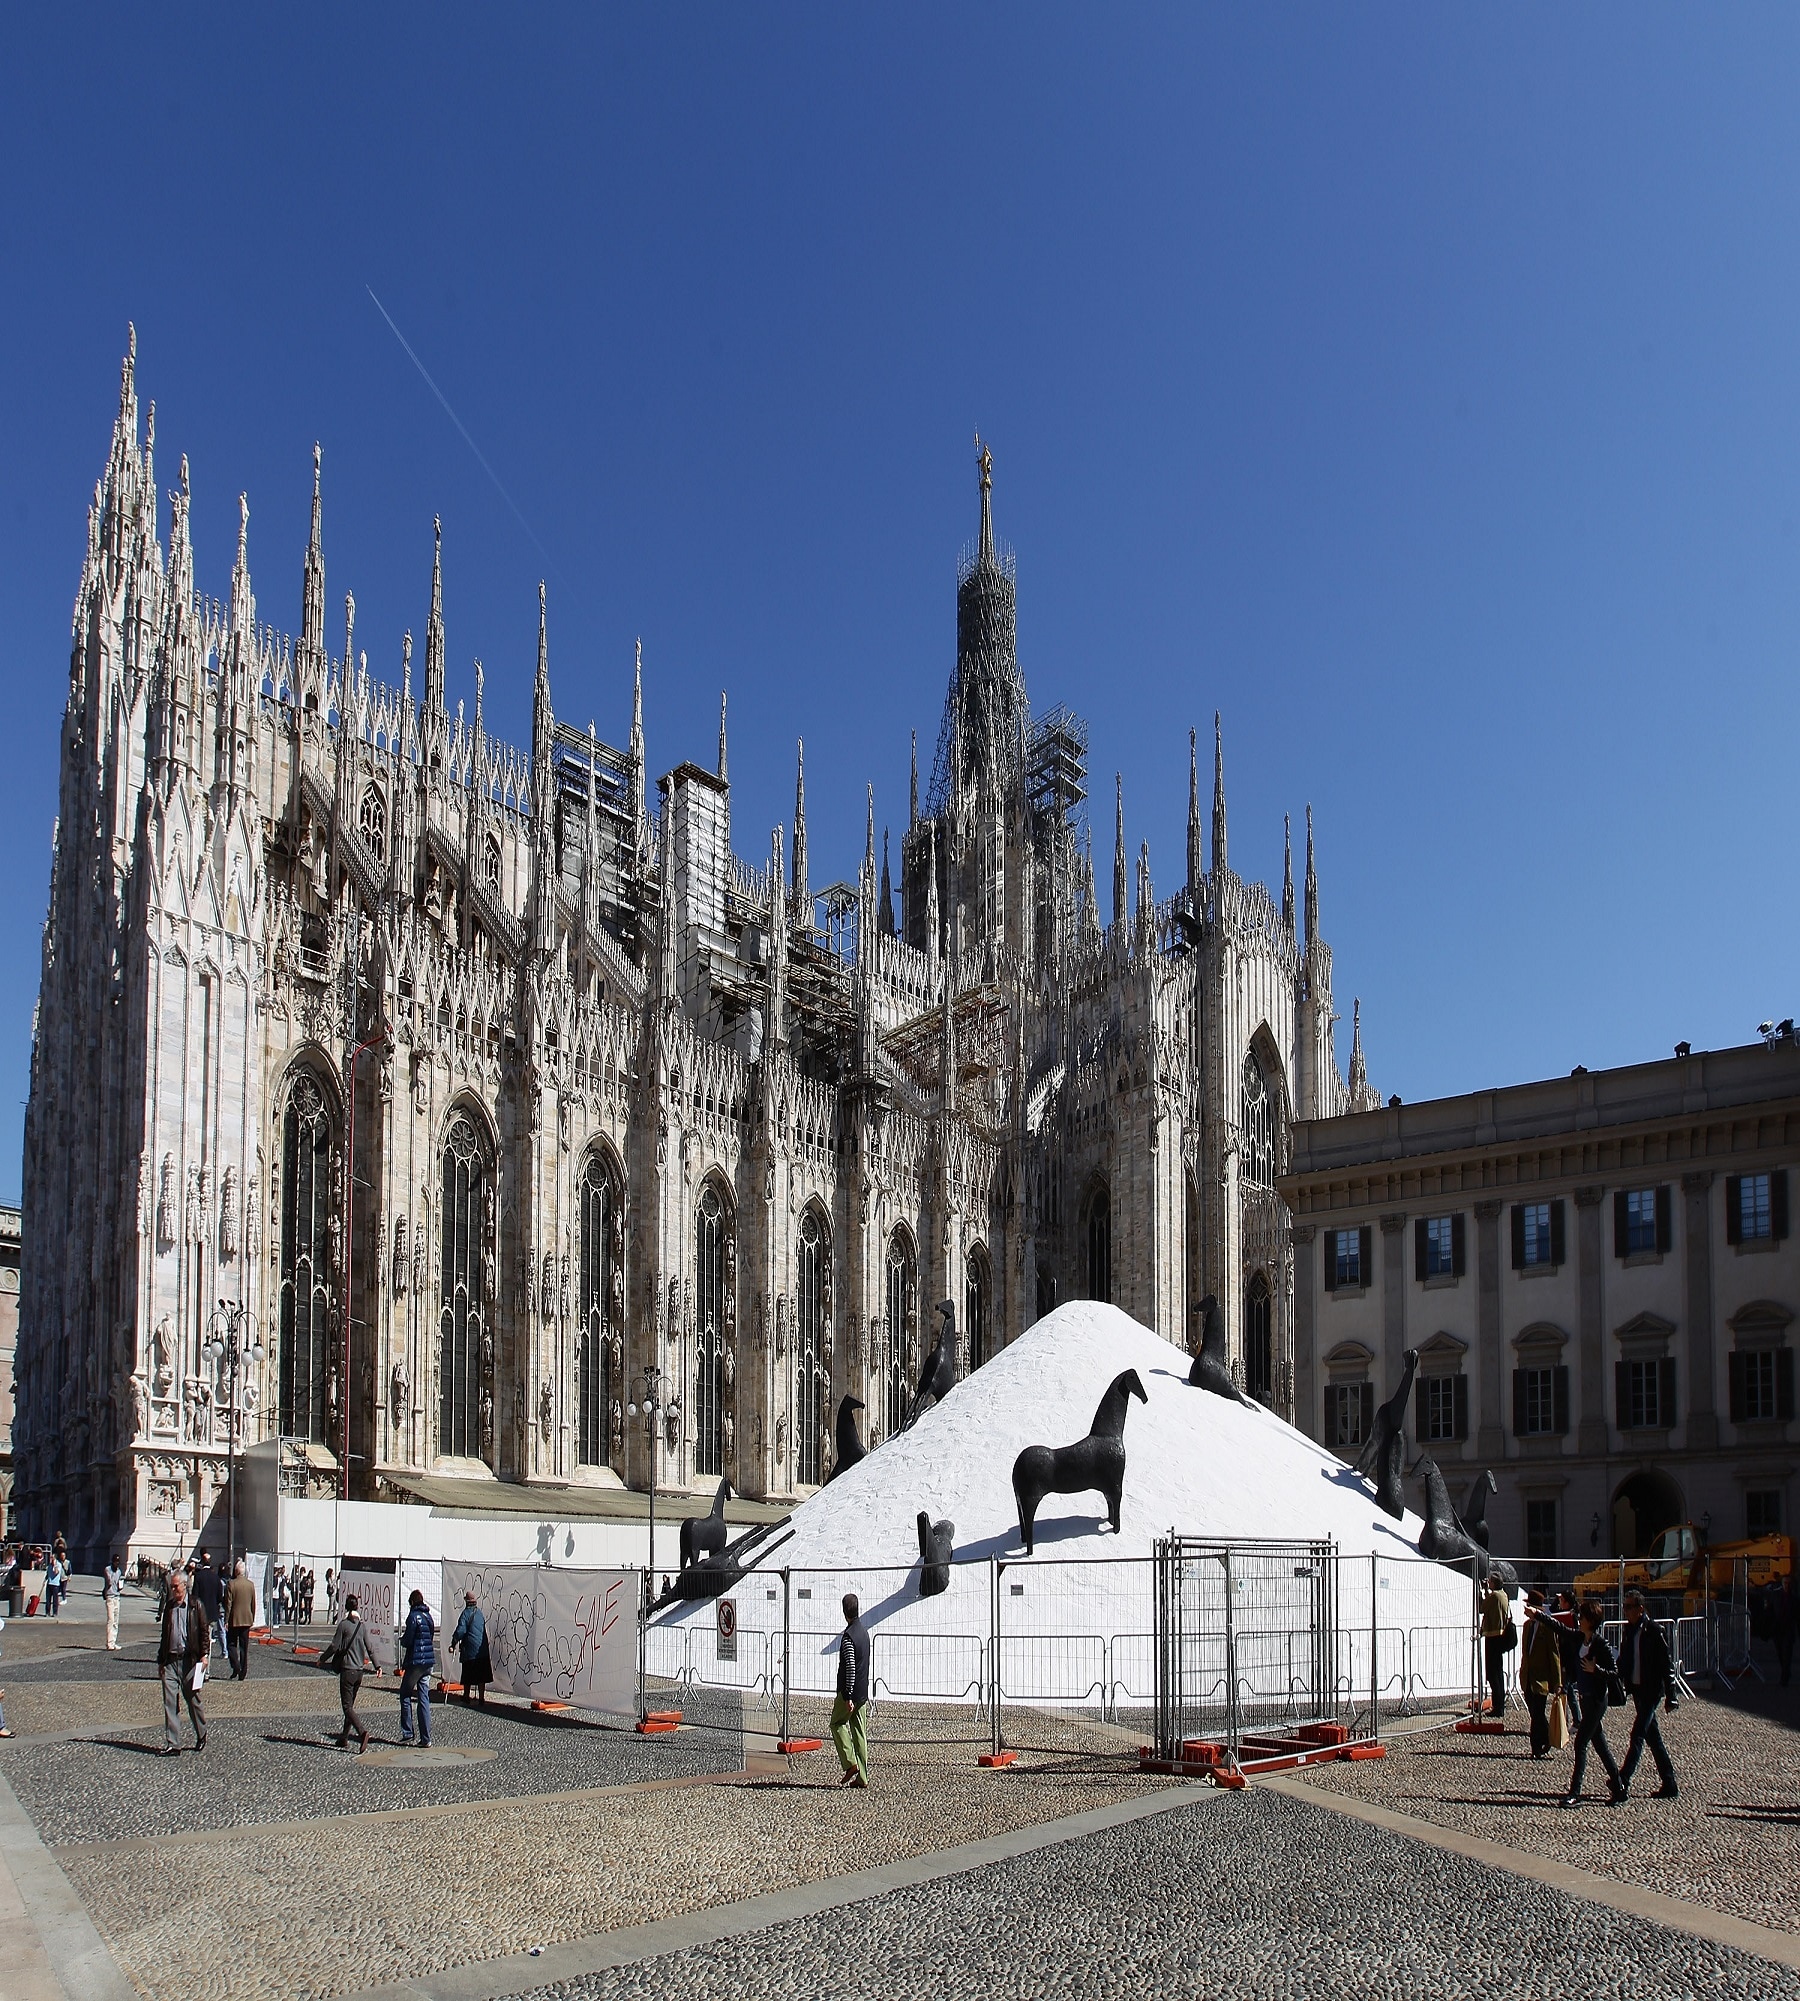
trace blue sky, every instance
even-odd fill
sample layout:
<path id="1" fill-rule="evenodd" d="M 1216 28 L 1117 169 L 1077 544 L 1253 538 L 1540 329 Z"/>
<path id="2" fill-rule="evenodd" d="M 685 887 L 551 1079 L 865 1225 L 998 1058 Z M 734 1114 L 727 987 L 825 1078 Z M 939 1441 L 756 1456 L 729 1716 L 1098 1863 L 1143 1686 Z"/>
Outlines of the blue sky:
<path id="1" fill-rule="evenodd" d="M 997 529 L 1018 550 L 1020 653 L 1033 701 L 1088 714 L 1103 855 L 1115 769 L 1162 895 L 1182 873 L 1187 730 L 1224 711 L 1233 864 L 1279 881 L 1283 814 L 1314 802 L 1346 1057 L 1353 994 L 1377 1084 L 1411 1098 L 1740 1041 L 1800 1001 L 1790 879 L 1800 597 L 1800 297 L 1796 284 L 1800 17 L 1778 10 L 1380 8 L 610 11 L 307 10 L 291 23 L 208 10 L 170 28 L 140 9 L 11 14 L 0 65 L 0 654 L 11 764 L 0 800 L 0 1194 L 16 1190 L 73 592 L 131 318 L 165 487 L 190 455 L 201 587 L 225 592 L 243 488 L 260 616 L 297 626 L 313 440 L 323 442 L 330 630 L 350 587 L 373 670 L 397 681 L 401 633 L 425 624 L 433 513 L 443 514 L 451 695 L 473 700 L 472 658 L 486 661 L 490 728 L 526 736 L 538 577 L 547 574 L 557 709 L 621 742 L 640 633 L 652 764 L 713 755 L 719 690 L 730 690 L 735 830 L 751 854 L 791 815 L 794 738 L 805 734 L 814 878 L 854 874 L 870 780 L 881 821 L 904 823 L 910 729 L 928 762 L 954 651 L 954 557 L 975 526 L 974 430 L 993 445 Z M 517 502 L 516 519 L 369 302 L 374 289 Z"/>

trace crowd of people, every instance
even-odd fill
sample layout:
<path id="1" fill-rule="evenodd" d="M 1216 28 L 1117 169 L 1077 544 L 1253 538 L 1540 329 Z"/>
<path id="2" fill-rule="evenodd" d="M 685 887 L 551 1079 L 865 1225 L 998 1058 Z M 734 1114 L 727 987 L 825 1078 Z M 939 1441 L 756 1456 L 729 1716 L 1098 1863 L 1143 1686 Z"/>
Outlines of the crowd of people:
<path id="1" fill-rule="evenodd" d="M 66 1599 L 71 1572 L 68 1549 L 60 1532 L 49 1545 L 9 1543 L 0 1552 L 0 1596 L 10 1604 L 23 1594 L 27 1574 L 41 1572 L 43 1576 L 42 1607 L 45 1616 L 58 1617 Z M 18 1604 L 15 1614 L 31 1608 Z"/>

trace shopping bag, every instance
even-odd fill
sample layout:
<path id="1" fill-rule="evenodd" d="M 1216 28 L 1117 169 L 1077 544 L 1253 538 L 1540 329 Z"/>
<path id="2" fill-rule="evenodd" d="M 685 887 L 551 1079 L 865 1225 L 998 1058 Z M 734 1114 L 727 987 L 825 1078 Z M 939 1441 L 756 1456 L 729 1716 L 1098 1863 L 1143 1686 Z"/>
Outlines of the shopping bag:
<path id="1" fill-rule="evenodd" d="M 1559 1694 L 1552 1699 L 1547 1712 L 1548 1738 L 1551 1749 L 1560 1750 L 1567 1749 L 1571 1736 L 1568 1702 L 1565 1695 Z"/>

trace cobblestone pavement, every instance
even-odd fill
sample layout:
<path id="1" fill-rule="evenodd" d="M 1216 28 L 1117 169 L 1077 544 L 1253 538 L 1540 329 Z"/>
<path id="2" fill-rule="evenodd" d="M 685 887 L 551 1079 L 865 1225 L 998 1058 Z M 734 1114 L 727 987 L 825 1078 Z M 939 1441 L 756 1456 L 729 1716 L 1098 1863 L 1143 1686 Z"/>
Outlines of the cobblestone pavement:
<path id="1" fill-rule="evenodd" d="M 533 1801 L 494 1797 L 501 1787 L 525 1791 L 511 1744 L 464 1781 L 489 1795 L 474 1812 L 461 1808 L 316 1827 L 303 1820 L 165 1843 L 60 1847 L 55 1854 L 119 1961 L 153 2001 L 278 1996 L 317 2001 L 384 1981 L 723 1904 L 772 1888 L 816 1881 L 1072 1814 L 1157 1786 L 1089 1753 L 1026 1757 L 999 1774 L 976 1769 L 970 1747 L 887 1742 L 877 1746 L 877 1786 L 868 1792 L 838 1789 L 831 1757 L 795 1761 L 796 1784 L 777 1778 Z M 439 1773 L 364 1773 L 340 1760 L 372 1809 L 391 1798 L 385 1778 L 420 1796 Z M 260 1818 L 321 1811 L 262 1782 Z M 191 1783 L 220 1740 L 201 1759 L 141 1763 Z M 684 1736 L 654 1742 L 654 1758 L 683 1743 Z"/>
<path id="2" fill-rule="evenodd" d="M 1523 1715 L 1510 1712 L 1505 1736 L 1463 1736 L 1445 1730 L 1392 1741 L 1386 1760 L 1316 1767 L 1307 1783 L 1362 1797 L 1387 1808 L 1779 1929 L 1800 1932 L 1800 1729 L 1800 1690 L 1751 1685 L 1739 1698 L 1690 1700 L 1660 1722 L 1683 1791 L 1674 1803 L 1651 1799 L 1658 1780 L 1648 1755 L 1634 1777 L 1631 1800 L 1616 1811 L 1605 1805 L 1605 1774 L 1590 1754 L 1586 1784 L 1590 1803 L 1571 1813 L 1556 1806 L 1572 1772 L 1569 1753 L 1531 1760 Z M 1623 1757 L 1630 1709 L 1610 1713 L 1607 1729 L 1616 1756 Z"/>
<path id="3" fill-rule="evenodd" d="M 515 1708 L 465 1709 L 459 1704 L 433 1703 L 433 1745 L 500 1751 L 493 1760 L 425 1770 L 365 1765 L 326 1742 L 324 1718 L 210 1719 L 206 1752 L 160 1759 L 161 1724 L 97 1738 L 5 1745 L 0 1768 L 48 1844 L 105 1843 L 264 1823 L 634 1784 L 653 1778 L 737 1770 L 743 1763 L 741 1735 L 731 1731 L 683 1731 L 673 1738 L 647 1739 L 626 1728 L 608 1729 Z M 360 1711 L 380 1744 L 399 1741 L 397 1683 L 387 1682 L 385 1695 L 365 1689 Z M 338 1725 L 334 1686 L 321 1674 L 318 1682 L 333 1698 L 332 1728 Z M 160 1693 L 144 1693 L 160 1719 Z M 184 1715 L 183 1743 L 193 1744 Z"/>
<path id="4" fill-rule="evenodd" d="M 1482 1996 L 1482 2001 L 1567 1996 L 1623 2001 L 1792 1995 L 1793 1971 L 1595 1906 L 1273 1792 L 1256 1791 L 1140 1820 L 1057 1847 L 735 1938 L 530 1992 L 529 2001 L 778 2001 L 834 2001 L 850 1988 L 866 2001 L 883 1997 L 1212 1994 L 1276 1997 Z"/>

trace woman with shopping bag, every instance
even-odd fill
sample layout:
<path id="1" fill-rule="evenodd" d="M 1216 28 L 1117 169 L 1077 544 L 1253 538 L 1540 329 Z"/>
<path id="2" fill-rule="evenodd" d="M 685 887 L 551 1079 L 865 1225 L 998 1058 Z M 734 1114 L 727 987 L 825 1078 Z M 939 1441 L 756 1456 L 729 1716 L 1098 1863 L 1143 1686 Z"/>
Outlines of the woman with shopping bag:
<path id="1" fill-rule="evenodd" d="M 1562 1709 L 1563 1677 L 1559 1634 L 1547 1611 L 1542 1591 L 1534 1588 L 1525 1593 L 1526 1627 L 1520 1658 L 1520 1680 L 1530 1720 L 1531 1757 L 1541 1760 L 1554 1748 L 1553 1721 L 1564 1725 L 1563 1742 L 1567 1743 L 1566 1722 Z"/>

